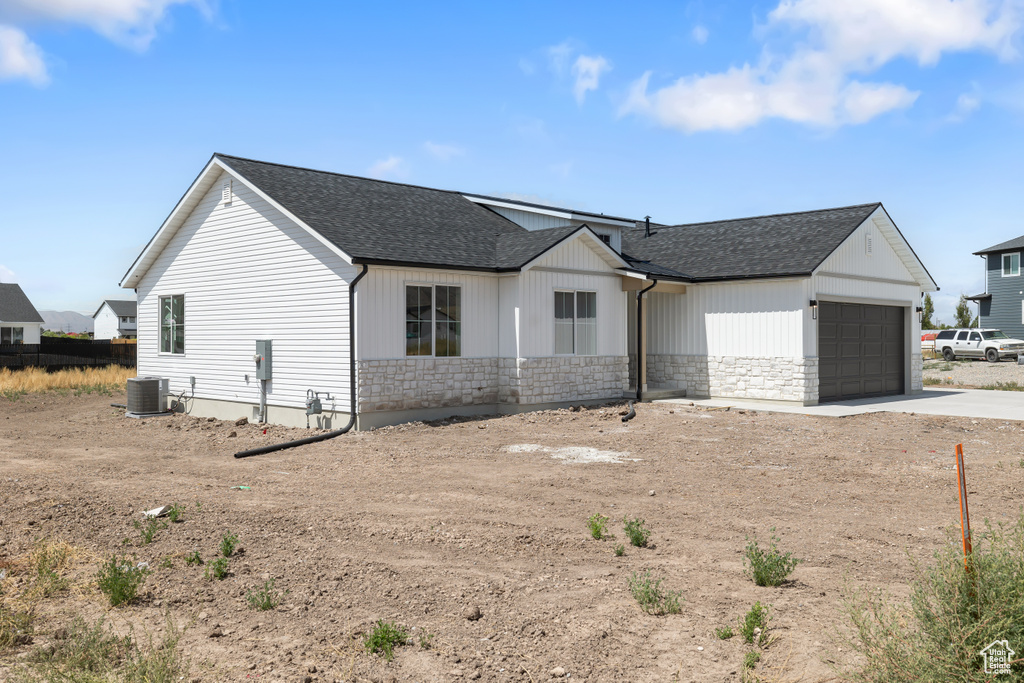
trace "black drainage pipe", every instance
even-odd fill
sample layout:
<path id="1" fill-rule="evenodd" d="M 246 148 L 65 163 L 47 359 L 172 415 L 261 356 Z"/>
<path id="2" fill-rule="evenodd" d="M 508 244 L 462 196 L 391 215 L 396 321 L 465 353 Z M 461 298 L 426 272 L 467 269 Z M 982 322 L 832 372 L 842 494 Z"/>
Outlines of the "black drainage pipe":
<path id="1" fill-rule="evenodd" d="M 645 342 L 643 332 L 644 332 L 645 322 L 643 318 L 643 295 L 657 286 L 659 280 L 652 278 L 652 284 L 646 288 L 638 291 L 636 295 L 637 303 L 637 374 L 636 402 L 643 402 L 643 386 L 641 381 L 642 375 L 646 375 L 646 355 L 642 350 L 642 346 Z M 641 361 L 644 361 L 643 373 L 641 370 Z"/>
<path id="2" fill-rule="evenodd" d="M 626 415 L 622 416 L 621 421 L 624 423 L 629 421 L 635 417 L 636 415 L 634 404 L 631 400 L 628 403 L 629 412 Z"/>
<path id="3" fill-rule="evenodd" d="M 301 439 L 260 447 L 234 453 L 234 458 L 245 458 L 328 440 L 347 433 L 354 427 L 356 420 L 356 369 L 355 346 L 355 286 L 368 270 L 368 265 L 363 264 L 362 270 L 351 282 L 349 286 L 349 335 L 350 369 L 350 417 L 348 423 L 341 429 Z"/>

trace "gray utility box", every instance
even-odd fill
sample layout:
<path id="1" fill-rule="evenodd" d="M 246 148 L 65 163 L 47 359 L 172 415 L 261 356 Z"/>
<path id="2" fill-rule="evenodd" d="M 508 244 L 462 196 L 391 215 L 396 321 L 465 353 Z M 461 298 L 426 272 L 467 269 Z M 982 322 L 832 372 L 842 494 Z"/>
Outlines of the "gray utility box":
<path id="1" fill-rule="evenodd" d="M 272 380 L 272 340 L 256 340 L 256 379 L 261 380 Z"/>

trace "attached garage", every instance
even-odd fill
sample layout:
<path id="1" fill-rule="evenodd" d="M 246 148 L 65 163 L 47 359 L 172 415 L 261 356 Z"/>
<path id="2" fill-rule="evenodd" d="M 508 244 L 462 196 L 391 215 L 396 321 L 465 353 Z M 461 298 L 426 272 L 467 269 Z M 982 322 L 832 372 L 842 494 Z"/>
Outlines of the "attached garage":
<path id="1" fill-rule="evenodd" d="M 824 402 L 903 394 L 905 387 L 905 356 L 904 311 L 903 307 L 822 301 L 819 305 L 818 325 L 819 379 L 819 401 Z"/>

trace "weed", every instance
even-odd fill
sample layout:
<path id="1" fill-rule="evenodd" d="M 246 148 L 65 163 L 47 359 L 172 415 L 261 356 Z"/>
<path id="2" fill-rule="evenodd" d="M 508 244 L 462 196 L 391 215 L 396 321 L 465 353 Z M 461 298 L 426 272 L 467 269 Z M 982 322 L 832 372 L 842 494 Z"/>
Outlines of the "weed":
<path id="1" fill-rule="evenodd" d="M 364 645 L 368 653 L 380 653 L 388 661 L 392 661 L 395 646 L 405 645 L 408 641 L 408 630 L 404 627 L 391 622 L 386 622 L 379 619 L 371 632 L 364 637 Z"/>
<path id="2" fill-rule="evenodd" d="M 33 631 L 34 612 L 7 607 L 3 600 L 3 593 L 0 589 L 0 652 L 30 638 Z"/>
<path id="3" fill-rule="evenodd" d="M 623 556 L 625 553 L 625 548 L 624 544 L 619 544 L 615 546 L 614 551 L 615 555 L 619 557 Z"/>
<path id="4" fill-rule="evenodd" d="M 1024 518 L 1023 511 L 1014 524 L 993 526 L 986 520 L 984 533 L 975 532 L 969 572 L 965 571 L 964 560 L 959 543 L 959 526 L 949 530 L 948 542 L 941 545 L 928 567 L 914 561 L 915 575 L 907 602 L 899 602 L 884 594 L 852 592 L 845 605 L 850 627 L 840 635 L 841 645 L 850 647 L 856 656 L 857 665 L 841 672 L 846 681 L 940 681 L 981 682 L 1003 677 L 983 673 L 979 652 L 995 640 L 1007 640 L 1013 648 L 1024 641 Z M 1006 680 L 1020 680 L 1022 668 L 1018 660 Z"/>
<path id="5" fill-rule="evenodd" d="M 133 521 L 133 525 L 140 533 L 142 544 L 145 545 L 151 543 L 155 538 L 158 531 L 168 528 L 168 525 L 155 517 L 147 517 L 145 521 L 141 522 L 137 520 Z"/>
<path id="6" fill-rule="evenodd" d="M 202 566 L 204 563 L 202 558 L 198 550 L 194 550 L 191 554 L 187 555 L 185 559 L 187 566 Z"/>
<path id="7" fill-rule="evenodd" d="M 663 579 L 653 580 L 650 575 L 650 570 L 641 575 L 634 573 L 629 580 L 629 590 L 640 605 L 643 611 L 649 614 L 660 615 L 681 613 L 680 597 L 682 592 L 666 591 L 660 588 Z"/>
<path id="8" fill-rule="evenodd" d="M 636 547 L 647 547 L 651 532 L 645 526 L 645 521 L 641 519 L 637 518 L 630 520 L 624 516 L 623 520 L 625 533 L 629 538 L 631 544 Z"/>
<path id="9" fill-rule="evenodd" d="M 734 632 L 730 626 L 724 626 L 726 627 L 715 628 L 715 636 L 722 640 L 726 640 L 731 638 L 734 636 Z"/>
<path id="10" fill-rule="evenodd" d="M 1024 386 L 1015 381 L 1009 381 L 1007 382 L 997 382 L 994 384 L 984 385 L 978 388 L 987 390 L 1008 391 L 1020 392 L 1024 390 Z"/>
<path id="11" fill-rule="evenodd" d="M 767 642 L 767 629 L 770 618 L 769 614 L 770 606 L 757 600 L 739 623 L 739 632 L 745 642 L 752 645 L 755 641 L 755 636 L 758 645 L 762 645 Z"/>
<path id="12" fill-rule="evenodd" d="M 184 508 L 177 504 L 173 504 L 166 514 L 171 523 L 176 523 L 184 521 Z"/>
<path id="13" fill-rule="evenodd" d="M 425 633 L 420 635 L 419 640 L 419 644 L 421 649 L 428 650 L 433 647 L 433 640 L 435 636 L 433 633 Z"/>
<path id="14" fill-rule="evenodd" d="M 239 540 L 237 535 L 230 532 L 224 535 L 223 534 L 220 544 L 220 550 L 224 558 L 231 557 L 234 553 Z"/>
<path id="15" fill-rule="evenodd" d="M 923 378 L 923 384 L 926 386 L 939 385 L 944 382 L 939 378 L 929 377 Z"/>
<path id="16" fill-rule="evenodd" d="M 1024 469 L 1024 457 L 1022 457 L 1019 462 L 1018 465 L 1020 468 Z"/>
<path id="17" fill-rule="evenodd" d="M 743 668 L 747 670 L 754 669 L 761 658 L 761 654 L 756 651 L 748 651 L 744 656 Z"/>
<path id="18" fill-rule="evenodd" d="M 68 568 L 73 550 L 72 546 L 62 541 L 55 541 L 44 539 L 36 544 L 29 556 L 29 560 L 37 581 L 36 586 L 44 598 L 58 592 L 68 588 L 68 580 L 60 576 L 60 572 L 64 571 Z"/>
<path id="19" fill-rule="evenodd" d="M 745 573 L 759 586 L 780 586 L 802 560 L 792 557 L 791 553 L 781 553 L 778 548 L 778 543 L 781 539 L 774 534 L 776 528 L 772 526 L 769 546 L 767 550 L 760 548 L 755 534 L 753 541 L 748 537 L 748 543 L 745 550 Z"/>
<path id="20" fill-rule="evenodd" d="M 588 519 L 588 525 L 592 538 L 596 540 L 601 540 L 605 537 L 607 524 L 609 520 L 609 518 L 598 513 L 596 513 Z"/>
<path id="21" fill-rule="evenodd" d="M 253 589 L 248 592 L 246 596 L 246 600 L 250 608 L 255 610 L 264 611 L 272 610 L 280 604 L 281 596 L 275 588 L 275 579 L 270 579 L 263 584 L 259 589 Z"/>
<path id="22" fill-rule="evenodd" d="M 173 568 L 173 558 L 169 556 L 164 558 L 161 562 L 159 566 L 165 569 L 169 569 Z"/>
<path id="23" fill-rule="evenodd" d="M 222 557 L 210 562 L 207 566 L 205 574 L 207 579 L 212 580 L 222 580 L 228 576 L 228 560 L 226 557 Z"/>
<path id="24" fill-rule="evenodd" d="M 202 511 L 202 505 L 200 501 L 196 501 L 196 507 L 197 511 Z"/>
<path id="25" fill-rule="evenodd" d="M 98 585 L 100 590 L 108 596 L 111 606 L 115 606 L 132 602 L 136 597 L 140 586 L 144 583 L 146 576 L 149 572 L 148 568 L 136 565 L 134 558 L 122 557 L 115 555 L 109 558 L 101 567 L 98 573 Z"/>

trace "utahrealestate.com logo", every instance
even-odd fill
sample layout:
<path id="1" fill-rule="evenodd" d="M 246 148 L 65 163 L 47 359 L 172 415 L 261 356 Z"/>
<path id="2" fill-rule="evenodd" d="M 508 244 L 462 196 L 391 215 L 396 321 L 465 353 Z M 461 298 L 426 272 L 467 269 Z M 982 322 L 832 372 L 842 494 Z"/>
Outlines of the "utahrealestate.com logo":
<path id="1" fill-rule="evenodd" d="M 1010 647 L 1006 639 L 993 641 L 979 653 L 984 658 L 984 672 L 987 674 L 1009 674 L 1011 671 L 1011 664 L 1015 653 Z"/>

